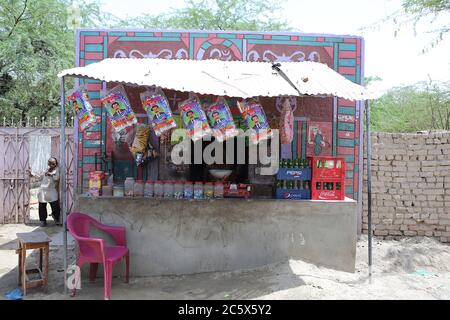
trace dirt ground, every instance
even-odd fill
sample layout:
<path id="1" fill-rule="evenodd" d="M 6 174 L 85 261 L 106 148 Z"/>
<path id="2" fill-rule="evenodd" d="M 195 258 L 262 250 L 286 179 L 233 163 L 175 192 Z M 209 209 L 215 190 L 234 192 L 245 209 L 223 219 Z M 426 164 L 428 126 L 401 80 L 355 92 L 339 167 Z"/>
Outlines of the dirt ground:
<path id="1" fill-rule="evenodd" d="M 184 276 L 176 276 L 132 278 L 129 284 L 125 284 L 122 278 L 113 278 L 112 299 L 304 299 L 450 299 L 450 247 L 429 238 L 411 238 L 398 241 L 380 241 L 375 239 L 373 249 L 373 275 L 370 282 L 368 278 L 367 257 L 367 237 L 362 236 L 357 245 L 357 260 L 355 273 L 340 272 L 297 260 L 292 260 L 253 270 L 200 274 Z M 37 222 L 37 214 L 34 209 L 32 216 L 33 222 L 28 225 L 0 225 L 0 299 L 5 299 L 5 294 L 17 287 L 17 256 L 14 251 L 17 247 L 16 233 L 43 230 L 52 238 L 50 255 L 49 286 L 46 290 L 40 289 L 30 289 L 26 299 L 103 299 L 103 285 L 101 277 L 94 283 L 89 283 L 83 274 L 82 287 L 75 298 L 63 294 L 63 255 L 62 228 L 54 225 L 50 217 L 48 228 L 39 228 Z M 69 263 L 75 260 L 73 242 L 69 241 L 70 246 Z M 36 259 L 37 253 L 32 251 L 30 262 Z"/>

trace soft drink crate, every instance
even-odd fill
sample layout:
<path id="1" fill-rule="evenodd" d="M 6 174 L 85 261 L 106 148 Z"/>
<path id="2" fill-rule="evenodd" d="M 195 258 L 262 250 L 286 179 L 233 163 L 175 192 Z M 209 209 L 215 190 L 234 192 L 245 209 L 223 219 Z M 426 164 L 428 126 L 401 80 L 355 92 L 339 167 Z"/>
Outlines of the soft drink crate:
<path id="1" fill-rule="evenodd" d="M 312 200 L 345 200 L 345 188 L 343 188 L 343 183 L 339 182 L 328 182 L 314 181 L 313 179 L 312 186 Z"/>
<path id="2" fill-rule="evenodd" d="M 312 173 L 313 179 L 320 180 L 339 181 L 345 178 L 345 158 L 327 157 L 310 157 L 312 169 Z"/>
<path id="3" fill-rule="evenodd" d="M 276 198 L 279 199 L 301 200 L 307 200 L 311 199 L 311 191 L 306 189 L 287 189 L 277 188 L 276 191 Z"/>
<path id="4" fill-rule="evenodd" d="M 277 180 L 311 180 L 311 168 L 279 168 L 277 175 Z"/>
<path id="5" fill-rule="evenodd" d="M 345 200 L 345 158 L 325 157 L 311 157 L 312 173 L 311 189 L 312 193 L 312 200 Z"/>

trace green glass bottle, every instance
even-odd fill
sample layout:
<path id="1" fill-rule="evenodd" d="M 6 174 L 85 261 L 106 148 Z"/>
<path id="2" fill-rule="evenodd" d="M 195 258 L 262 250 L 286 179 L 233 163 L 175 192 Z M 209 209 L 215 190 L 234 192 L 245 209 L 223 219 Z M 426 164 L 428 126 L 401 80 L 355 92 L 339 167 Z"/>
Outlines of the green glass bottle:
<path id="1" fill-rule="evenodd" d="M 291 159 L 287 159 L 287 168 L 292 168 L 292 160 Z"/>

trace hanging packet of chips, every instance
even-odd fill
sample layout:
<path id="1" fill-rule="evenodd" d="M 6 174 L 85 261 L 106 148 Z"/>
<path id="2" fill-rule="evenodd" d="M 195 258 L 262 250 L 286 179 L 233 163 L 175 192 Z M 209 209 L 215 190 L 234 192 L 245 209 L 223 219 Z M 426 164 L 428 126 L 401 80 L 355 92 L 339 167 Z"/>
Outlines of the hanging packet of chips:
<path id="1" fill-rule="evenodd" d="M 216 102 L 206 107 L 206 112 L 209 122 L 211 128 L 214 136 L 218 142 L 222 142 L 229 138 L 237 136 L 238 132 L 235 125 L 228 105 L 226 101 L 223 97 L 219 97 Z"/>
<path id="2" fill-rule="evenodd" d="M 97 123 L 97 119 L 93 111 L 93 109 L 89 101 L 88 95 L 83 86 L 80 86 L 77 90 L 73 90 L 68 93 L 67 99 L 70 104 L 73 108 L 75 114 L 78 120 L 79 126 L 80 131 L 84 131 L 88 129 Z"/>
<path id="3" fill-rule="evenodd" d="M 292 143 L 293 139 L 293 127 L 294 117 L 290 102 L 288 98 L 286 98 L 283 103 L 282 106 L 280 120 L 280 143 L 283 144 L 288 144 Z"/>
<path id="4" fill-rule="evenodd" d="M 157 137 L 165 132 L 173 128 L 176 128 L 176 123 L 174 119 L 167 99 L 163 92 L 160 88 L 151 88 L 140 94 L 142 105 L 148 116 L 151 125 Z"/>
<path id="5" fill-rule="evenodd" d="M 251 132 L 250 136 L 250 140 L 252 144 L 257 144 L 265 139 L 269 139 L 272 135 L 272 131 L 269 126 L 265 113 L 260 103 L 256 99 L 252 98 L 248 98 L 240 102 L 238 100 L 238 107 L 241 113 L 245 120 L 248 127 Z"/>
<path id="6" fill-rule="evenodd" d="M 112 127 L 118 132 L 122 132 L 127 128 L 137 123 L 137 119 L 132 109 L 128 99 L 124 88 L 121 84 L 112 89 L 102 98 L 102 102 L 108 114 Z"/>
<path id="7" fill-rule="evenodd" d="M 132 154 L 135 159 L 137 166 L 142 165 L 145 161 L 148 148 L 150 131 L 150 127 L 147 125 L 139 122 L 136 126 L 136 131 L 133 142 L 130 149 Z"/>
<path id="8" fill-rule="evenodd" d="M 208 123 L 205 113 L 202 108 L 199 100 L 197 96 L 193 96 L 179 104 L 179 108 L 181 113 L 181 117 L 184 127 L 187 131 L 187 136 L 194 142 L 206 136 L 211 134 L 211 130 Z"/>

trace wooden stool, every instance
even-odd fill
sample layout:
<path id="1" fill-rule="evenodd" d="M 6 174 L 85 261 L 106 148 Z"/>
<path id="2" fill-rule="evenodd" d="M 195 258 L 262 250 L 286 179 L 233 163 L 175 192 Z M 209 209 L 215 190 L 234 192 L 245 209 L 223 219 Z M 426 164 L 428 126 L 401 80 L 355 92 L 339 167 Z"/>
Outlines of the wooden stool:
<path id="1" fill-rule="evenodd" d="M 47 286 L 48 284 L 49 249 L 49 243 L 52 240 L 43 232 L 32 232 L 28 233 L 16 233 L 19 241 L 19 249 L 15 250 L 18 255 L 18 284 L 22 286 L 23 295 L 26 295 L 26 289 L 39 286 Z M 32 249 L 39 249 L 40 253 L 39 268 L 37 268 L 26 270 L 26 251 Z M 28 274 L 38 274 L 40 278 L 33 280 L 29 280 Z"/>

